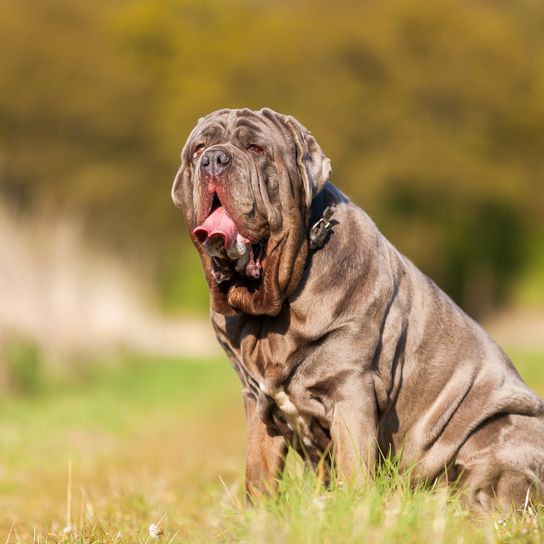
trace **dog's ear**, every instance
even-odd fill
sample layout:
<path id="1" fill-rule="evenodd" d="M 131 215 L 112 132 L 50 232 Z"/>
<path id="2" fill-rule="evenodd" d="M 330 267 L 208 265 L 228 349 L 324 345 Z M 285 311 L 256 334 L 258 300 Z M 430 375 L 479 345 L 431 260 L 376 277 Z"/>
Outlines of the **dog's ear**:
<path id="1" fill-rule="evenodd" d="M 330 159 L 324 153 L 311 132 L 292 116 L 279 114 L 270 110 L 266 109 L 262 110 L 263 114 L 269 117 L 274 116 L 280 119 L 281 123 L 289 132 L 296 149 L 296 161 L 303 183 L 305 205 L 309 208 L 313 199 L 320 191 L 324 185 L 330 178 L 332 171 Z"/>
<path id="2" fill-rule="evenodd" d="M 176 207 L 183 209 L 185 211 L 191 207 L 184 203 L 184 198 L 187 198 L 189 193 L 191 190 L 191 164 L 189 150 L 190 143 L 194 135 L 198 130 L 201 123 L 205 118 L 201 116 L 187 139 L 181 152 L 181 165 L 175 177 L 171 191 L 171 197 Z"/>
<path id="3" fill-rule="evenodd" d="M 182 208 L 183 204 L 182 193 L 183 195 L 183 188 L 182 190 L 183 185 L 182 181 L 183 177 L 183 164 L 178 171 L 175 177 L 172 188 L 171 193 L 171 197 L 176 207 Z"/>
<path id="4" fill-rule="evenodd" d="M 184 206 L 184 198 L 187 199 L 187 192 L 190 191 L 190 165 L 187 157 L 188 153 L 187 149 L 189 145 L 190 137 L 185 144 L 181 153 L 181 165 L 175 177 L 171 191 L 171 197 L 176 207 L 180 208 L 185 210 L 187 208 L 186 203 Z"/>
<path id="5" fill-rule="evenodd" d="M 313 135 L 304 126 L 291 116 L 287 116 L 287 125 L 290 129 L 297 149 L 297 161 L 304 185 L 304 192 L 306 200 L 306 204 L 309 208 L 313 199 L 320 191 L 324 185 L 330 178 L 332 171 L 330 158 L 326 157 Z"/>

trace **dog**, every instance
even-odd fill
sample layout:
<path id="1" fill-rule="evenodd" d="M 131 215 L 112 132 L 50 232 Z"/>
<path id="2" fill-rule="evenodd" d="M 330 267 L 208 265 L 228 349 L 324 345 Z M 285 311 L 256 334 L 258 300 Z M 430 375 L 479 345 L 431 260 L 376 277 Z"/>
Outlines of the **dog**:
<path id="1" fill-rule="evenodd" d="M 246 486 L 249 496 L 272 489 L 290 444 L 313 464 L 331 458 L 341 479 L 355 482 L 371 477 L 383 456 L 396 456 L 402 468 L 409 468 L 414 482 L 444 479 L 462 486 L 464 499 L 472 510 L 484 512 L 494 507 L 508 508 L 540 500 L 544 473 L 544 404 L 523 382 L 511 361 L 482 328 L 384 238 L 370 218 L 330 182 L 331 164 L 310 132 L 294 118 L 266 108 L 256 112 L 248 109 L 222 109 L 200 119 L 184 146 L 172 190 L 173 202 L 182 210 L 188 231 L 199 253 L 210 292 L 211 320 L 218 340 L 241 380 L 248 428 Z"/>

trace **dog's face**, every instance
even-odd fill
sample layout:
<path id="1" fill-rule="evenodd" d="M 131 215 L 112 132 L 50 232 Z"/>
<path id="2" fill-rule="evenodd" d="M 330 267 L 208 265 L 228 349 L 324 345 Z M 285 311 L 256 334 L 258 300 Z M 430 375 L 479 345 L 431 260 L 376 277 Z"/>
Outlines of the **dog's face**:
<path id="1" fill-rule="evenodd" d="M 309 212 L 312 200 L 330 176 L 330 163 L 311 134 L 296 119 L 265 109 L 256 112 L 243 109 L 217 111 L 201 119 L 190 135 L 182 152 L 181 165 L 173 185 L 172 199 L 183 211 L 188 230 L 200 254 L 210 289 L 211 306 L 216 311 L 230 316 L 236 310 L 255 315 L 276 315 L 280 310 L 284 300 L 293 292 L 300 280 L 308 252 L 307 236 Z"/>

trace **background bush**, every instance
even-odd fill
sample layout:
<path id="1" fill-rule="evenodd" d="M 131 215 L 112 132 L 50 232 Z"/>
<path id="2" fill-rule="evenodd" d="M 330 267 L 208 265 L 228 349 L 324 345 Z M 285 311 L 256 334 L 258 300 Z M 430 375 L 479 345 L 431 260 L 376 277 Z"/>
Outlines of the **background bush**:
<path id="1" fill-rule="evenodd" d="M 181 216 L 170 202 L 169 191 L 184 140 L 199 117 L 219 107 L 269 107 L 295 115 L 312 130 L 333 162 L 334 181 L 370 214 L 393 242 L 471 312 L 481 314 L 507 300 L 513 282 L 536 258 L 544 230 L 544 100 L 544 5 L 535 1 L 433 0 L 260 2 L 256 1 L 133 0 L 84 2 L 79 0 L 23 0 L 3 3 L 0 24 L 0 136 L 0 187 L 3 198 L 22 213 L 71 211 L 83 220 L 90 240 L 104 244 L 157 283 L 162 300 L 177 308 L 206 306 L 205 289 L 187 290 L 183 270 L 196 266 L 183 231 Z"/>

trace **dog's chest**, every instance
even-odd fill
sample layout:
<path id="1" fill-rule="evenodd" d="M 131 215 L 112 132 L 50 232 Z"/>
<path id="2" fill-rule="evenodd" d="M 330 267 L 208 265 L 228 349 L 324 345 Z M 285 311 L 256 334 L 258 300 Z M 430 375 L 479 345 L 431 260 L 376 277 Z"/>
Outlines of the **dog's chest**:
<path id="1" fill-rule="evenodd" d="M 217 337 L 227 353 L 248 393 L 257 401 L 261 417 L 266 424 L 273 427 L 287 437 L 296 435 L 307 448 L 316 447 L 323 450 L 329 440 L 328 435 L 327 411 L 324 406 L 308 389 L 312 382 L 305 383 L 306 379 L 298 375 L 296 368 L 306 357 L 306 345 L 300 341 L 301 335 L 292 334 L 289 325 L 293 320 L 291 315 L 286 319 L 283 327 L 282 320 L 285 316 L 281 315 L 275 318 L 274 326 L 267 330 L 266 326 L 255 326 L 254 319 L 248 327 L 236 327 L 239 335 L 232 334 L 226 321 L 223 325 L 215 321 Z"/>
<path id="2" fill-rule="evenodd" d="M 316 437 L 313 435 L 311 422 L 312 416 L 300 410 L 286 391 L 285 389 L 280 387 L 272 389 L 260 384 L 260 389 L 273 404 L 273 408 L 276 412 L 276 416 L 282 419 L 290 430 L 298 436 L 303 442 L 305 446 L 310 447 L 316 443 Z"/>

